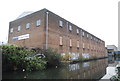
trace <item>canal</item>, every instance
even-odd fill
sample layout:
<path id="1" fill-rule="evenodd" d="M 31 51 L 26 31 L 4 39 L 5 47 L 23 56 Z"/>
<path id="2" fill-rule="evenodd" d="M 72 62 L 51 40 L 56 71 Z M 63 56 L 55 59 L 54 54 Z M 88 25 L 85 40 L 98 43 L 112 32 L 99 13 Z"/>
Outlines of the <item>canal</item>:
<path id="1" fill-rule="evenodd" d="M 106 72 L 106 68 L 108 65 L 108 58 L 104 59 L 101 59 L 93 61 L 83 62 L 84 63 L 68 64 L 63 65 L 65 66 L 53 68 L 52 66 L 52 68 L 48 68 L 48 69 L 40 71 L 26 72 L 11 72 L 3 73 L 2 76 L 3 79 L 25 79 L 23 78 L 30 79 L 99 79 L 104 76 Z"/>

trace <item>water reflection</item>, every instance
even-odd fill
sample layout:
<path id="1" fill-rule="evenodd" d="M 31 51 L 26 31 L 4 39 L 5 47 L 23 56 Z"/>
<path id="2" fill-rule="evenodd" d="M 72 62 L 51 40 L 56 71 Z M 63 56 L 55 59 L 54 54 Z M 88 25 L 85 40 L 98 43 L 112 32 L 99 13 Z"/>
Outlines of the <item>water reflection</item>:
<path id="1" fill-rule="evenodd" d="M 29 72 L 31 73 L 23 72 L 19 72 L 15 74 L 13 73 L 3 73 L 3 80 L 4 78 L 11 79 L 21 79 L 25 78 L 30 79 L 98 79 L 102 77 L 105 73 L 105 70 L 107 66 L 108 62 L 108 60 L 106 59 L 102 59 L 100 60 L 99 60 L 87 62 L 72 64 L 66 64 L 62 67 L 54 68 L 50 68 L 46 70 L 41 71 Z"/>
<path id="2" fill-rule="evenodd" d="M 69 71 L 72 71 L 80 69 L 80 67 L 78 63 L 76 64 L 69 64 Z"/>
<path id="3" fill-rule="evenodd" d="M 83 65 L 83 67 L 89 67 L 90 66 L 90 62 L 84 62 Z"/>
<path id="4" fill-rule="evenodd" d="M 87 62 L 80 64 L 79 65 L 80 69 L 72 70 L 74 71 L 70 72 L 69 71 L 68 78 L 77 79 L 98 79 L 102 77 L 105 73 L 105 70 L 107 66 L 107 62 L 108 64 L 107 60 L 103 59 L 105 60 L 100 60 L 91 62 Z"/>
<path id="5" fill-rule="evenodd" d="M 110 56 L 108 58 L 108 63 L 110 64 L 114 63 L 114 59 L 115 61 L 114 57 Z"/>

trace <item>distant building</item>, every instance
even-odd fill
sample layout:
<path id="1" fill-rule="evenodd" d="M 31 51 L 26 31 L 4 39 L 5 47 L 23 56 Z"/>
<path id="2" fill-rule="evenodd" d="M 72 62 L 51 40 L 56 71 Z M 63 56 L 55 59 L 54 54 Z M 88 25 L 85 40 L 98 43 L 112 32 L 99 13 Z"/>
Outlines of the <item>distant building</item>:
<path id="1" fill-rule="evenodd" d="M 0 41 L 0 45 L 4 44 L 5 43 Z"/>
<path id="2" fill-rule="evenodd" d="M 108 55 L 113 55 L 114 51 L 117 51 L 118 50 L 116 46 L 114 45 L 107 45 L 107 49 Z"/>
<path id="3" fill-rule="evenodd" d="M 99 38 L 93 35 L 79 27 L 61 17 L 46 9 L 42 9 L 42 10 L 32 13 L 28 15 L 26 15 L 15 20 L 11 22 L 10 21 L 9 28 L 9 32 L 8 43 L 11 44 L 15 44 L 19 46 L 25 46 L 31 48 L 42 48 L 47 49 L 50 47 L 51 47 L 58 50 L 58 52 L 64 55 L 67 54 L 71 54 L 76 57 L 81 56 L 85 57 L 85 58 L 94 56 L 99 57 L 104 57 L 105 55 L 105 42 Z"/>
<path id="4" fill-rule="evenodd" d="M 0 40 L 0 45 L 4 45 L 8 43 L 6 42 L 1 42 Z"/>
<path id="5" fill-rule="evenodd" d="M 0 45 L 2 45 L 2 42 L 0 40 Z"/>

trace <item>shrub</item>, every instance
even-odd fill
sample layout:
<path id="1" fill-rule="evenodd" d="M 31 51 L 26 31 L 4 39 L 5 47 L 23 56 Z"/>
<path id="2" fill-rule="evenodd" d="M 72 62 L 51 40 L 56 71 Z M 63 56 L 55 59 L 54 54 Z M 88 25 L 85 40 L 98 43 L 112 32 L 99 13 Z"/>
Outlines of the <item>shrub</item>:
<path id="1" fill-rule="evenodd" d="M 62 56 L 62 60 L 65 61 L 70 61 L 71 55 L 69 54 L 64 54 L 66 55 Z"/>
<path id="2" fill-rule="evenodd" d="M 3 66 L 2 64 L 3 71 L 5 71 L 18 70 L 16 69 L 20 70 L 25 69 L 29 71 L 31 71 L 33 68 L 33 70 L 37 70 L 40 69 L 40 70 L 45 68 L 46 61 L 38 59 L 28 60 L 24 58 L 28 56 L 28 55 L 35 54 L 35 52 L 29 49 L 21 47 L 19 47 L 15 45 L 4 45 L 0 46 L 1 48 L 2 46 L 2 62 Z"/>
<path id="3" fill-rule="evenodd" d="M 48 49 L 43 51 L 43 54 L 47 57 L 44 59 L 48 62 L 48 66 L 56 66 L 60 65 L 61 61 L 61 56 L 58 52 L 57 54 L 57 51 L 52 49 L 53 48 L 48 48 Z"/>
<path id="4" fill-rule="evenodd" d="M 37 58 L 32 58 L 34 59 L 28 59 L 26 63 L 27 67 L 26 68 L 27 71 L 38 70 L 42 70 L 46 68 L 45 66 L 47 62 L 41 59 Z"/>

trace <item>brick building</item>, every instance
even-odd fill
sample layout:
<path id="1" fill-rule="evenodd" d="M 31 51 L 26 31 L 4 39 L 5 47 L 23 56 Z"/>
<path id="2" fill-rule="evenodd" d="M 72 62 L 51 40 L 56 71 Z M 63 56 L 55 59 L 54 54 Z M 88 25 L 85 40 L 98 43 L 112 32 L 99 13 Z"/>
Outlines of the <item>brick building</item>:
<path id="1" fill-rule="evenodd" d="M 43 9 L 41 10 L 17 19 L 11 22 L 10 21 L 9 28 L 9 36 L 8 43 L 11 44 L 15 44 L 19 46 L 24 46 L 32 48 L 43 48 L 47 49 L 47 48 L 51 47 L 58 50 L 58 52 L 64 55 L 64 54 L 68 54 L 68 53 L 78 57 L 78 56 L 89 57 L 94 56 L 98 57 L 102 57 L 105 56 L 105 42 L 97 37 L 93 35 L 79 27 L 64 19 L 50 11 L 46 9 Z"/>

